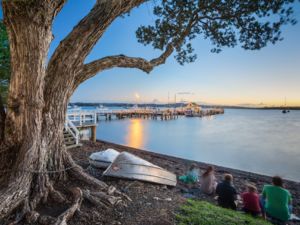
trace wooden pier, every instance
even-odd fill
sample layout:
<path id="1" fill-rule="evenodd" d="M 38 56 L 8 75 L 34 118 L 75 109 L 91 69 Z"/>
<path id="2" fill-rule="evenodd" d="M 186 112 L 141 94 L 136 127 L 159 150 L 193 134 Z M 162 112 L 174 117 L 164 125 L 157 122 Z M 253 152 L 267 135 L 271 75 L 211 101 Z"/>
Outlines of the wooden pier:
<path id="1" fill-rule="evenodd" d="M 132 109 L 126 110 L 128 109 L 124 110 L 112 111 L 107 112 L 109 111 L 96 112 L 97 118 L 97 120 L 100 120 L 101 118 L 105 118 L 105 120 L 117 119 L 134 118 L 152 119 L 159 120 L 157 119 L 164 120 L 168 120 L 177 119 L 178 117 L 178 113 L 174 110 L 166 109 L 166 110 L 146 109 Z"/>
<path id="2" fill-rule="evenodd" d="M 139 108 L 135 109 L 113 110 L 102 109 L 90 110 L 83 110 L 79 109 L 69 110 L 67 114 L 64 132 L 66 145 L 71 147 L 79 145 L 80 135 L 81 137 L 80 131 L 85 130 L 90 130 L 91 141 L 96 141 L 96 128 L 101 119 L 107 120 L 118 119 L 133 118 L 137 118 L 159 120 L 172 120 L 176 119 L 180 116 L 184 116 L 201 117 L 214 115 L 219 114 L 223 114 L 225 110 L 220 108 L 203 110 L 187 115 L 186 116 L 184 108 L 166 109 L 146 109 Z"/>

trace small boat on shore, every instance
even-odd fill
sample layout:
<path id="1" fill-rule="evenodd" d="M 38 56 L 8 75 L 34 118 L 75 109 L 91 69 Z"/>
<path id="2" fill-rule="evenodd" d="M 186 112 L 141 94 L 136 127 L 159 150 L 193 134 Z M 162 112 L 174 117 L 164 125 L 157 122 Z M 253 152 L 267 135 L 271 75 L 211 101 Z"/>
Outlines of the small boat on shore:
<path id="1" fill-rule="evenodd" d="M 116 158 L 110 166 L 104 171 L 103 175 L 105 176 L 121 178 L 136 180 L 144 181 L 154 183 L 162 184 L 170 186 L 176 186 L 177 180 L 176 175 L 166 170 L 147 161 L 127 152 L 121 152 Z"/>
<path id="2" fill-rule="evenodd" d="M 119 152 L 113 149 L 110 148 L 104 151 L 101 151 L 93 153 L 89 156 L 89 161 L 90 165 L 91 165 L 97 168 L 105 168 L 105 169 L 111 165 L 111 164 L 119 154 Z"/>

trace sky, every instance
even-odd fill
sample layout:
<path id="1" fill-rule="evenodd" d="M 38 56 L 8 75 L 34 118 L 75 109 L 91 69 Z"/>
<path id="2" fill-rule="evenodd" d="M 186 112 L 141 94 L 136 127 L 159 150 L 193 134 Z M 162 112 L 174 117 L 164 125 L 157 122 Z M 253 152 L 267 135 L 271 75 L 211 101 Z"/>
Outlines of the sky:
<path id="1" fill-rule="evenodd" d="M 172 55 L 165 64 L 155 68 L 149 75 L 137 69 L 125 69 L 119 68 L 106 71 L 99 74 L 80 85 L 71 98 L 71 102 L 104 102 L 161 103 L 185 101 L 192 101 L 209 104 L 279 106 L 284 104 L 285 98 L 287 105 L 300 106 L 300 8 L 298 3 L 295 8 L 295 15 L 299 22 L 294 26 L 286 26 L 282 29 L 284 40 L 274 45 L 270 45 L 258 51 L 247 51 L 238 47 L 232 48 L 224 48 L 220 54 L 210 53 L 212 46 L 210 42 L 199 37 L 193 42 L 197 58 L 196 62 L 180 66 Z M 130 16 L 117 19 L 108 29 L 87 58 L 86 63 L 109 55 L 122 54 L 150 59 L 159 56 L 160 52 L 151 48 L 138 43 L 135 36 L 135 31 L 139 26 L 153 23 L 154 19 L 151 13 L 153 3 L 149 2 L 131 12 Z M 54 39 L 51 45 L 49 53 L 49 58 L 59 43 L 90 10 L 96 0 L 68 0 L 65 6 L 55 19 L 53 29 Z M 2 13 L 1 8 L 0 17 Z"/>

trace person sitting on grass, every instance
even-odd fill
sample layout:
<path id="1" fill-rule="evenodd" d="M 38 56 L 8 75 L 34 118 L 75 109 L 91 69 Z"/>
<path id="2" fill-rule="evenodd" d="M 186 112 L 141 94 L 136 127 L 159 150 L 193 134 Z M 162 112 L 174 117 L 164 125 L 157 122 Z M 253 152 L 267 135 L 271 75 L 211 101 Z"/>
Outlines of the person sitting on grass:
<path id="1" fill-rule="evenodd" d="M 219 183 L 216 188 L 216 193 L 218 196 L 218 204 L 222 207 L 231 209 L 236 210 L 236 208 L 237 206 L 235 201 L 237 200 L 237 192 L 234 186 L 233 185 L 233 176 L 230 174 L 226 174 L 225 173 L 223 182 Z"/>
<path id="2" fill-rule="evenodd" d="M 289 191 L 283 188 L 283 182 L 282 178 L 278 176 L 274 176 L 272 179 L 272 185 L 265 185 L 262 192 L 262 198 L 260 199 L 261 207 L 263 211 L 264 217 L 266 217 L 266 215 L 270 217 L 278 220 L 284 222 L 288 221 L 290 217 L 292 212 L 292 208 L 291 203 L 292 203 L 292 199 L 291 195 Z"/>
<path id="3" fill-rule="evenodd" d="M 198 182 L 199 180 L 199 170 L 196 165 L 197 164 L 192 164 L 186 174 L 186 175 L 181 176 L 180 175 L 179 180 L 187 184 L 194 184 Z"/>
<path id="4" fill-rule="evenodd" d="M 214 172 L 214 167 L 210 166 L 208 166 L 206 170 L 202 175 L 201 180 L 201 186 L 200 188 L 203 193 L 210 195 L 215 193 L 215 191 L 217 184 Z"/>
<path id="5" fill-rule="evenodd" d="M 259 199 L 259 195 L 257 194 L 257 190 L 256 186 L 251 184 L 247 184 L 247 191 L 241 194 L 241 197 L 243 201 L 243 211 L 247 213 L 249 213 L 254 216 L 257 216 L 261 214 L 261 211 Z"/>

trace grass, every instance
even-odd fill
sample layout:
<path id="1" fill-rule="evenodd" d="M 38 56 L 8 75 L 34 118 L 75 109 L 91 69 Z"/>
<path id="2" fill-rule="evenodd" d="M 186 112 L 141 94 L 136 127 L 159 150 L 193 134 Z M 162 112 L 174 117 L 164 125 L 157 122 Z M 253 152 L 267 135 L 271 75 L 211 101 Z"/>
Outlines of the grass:
<path id="1" fill-rule="evenodd" d="M 207 202 L 202 201 L 188 200 L 187 203 L 181 206 L 179 214 L 176 215 L 177 223 L 179 225 L 245 225 L 271 225 L 271 223 L 259 218 L 255 218 L 249 215 L 231 210 L 222 208 L 214 205 Z"/>

